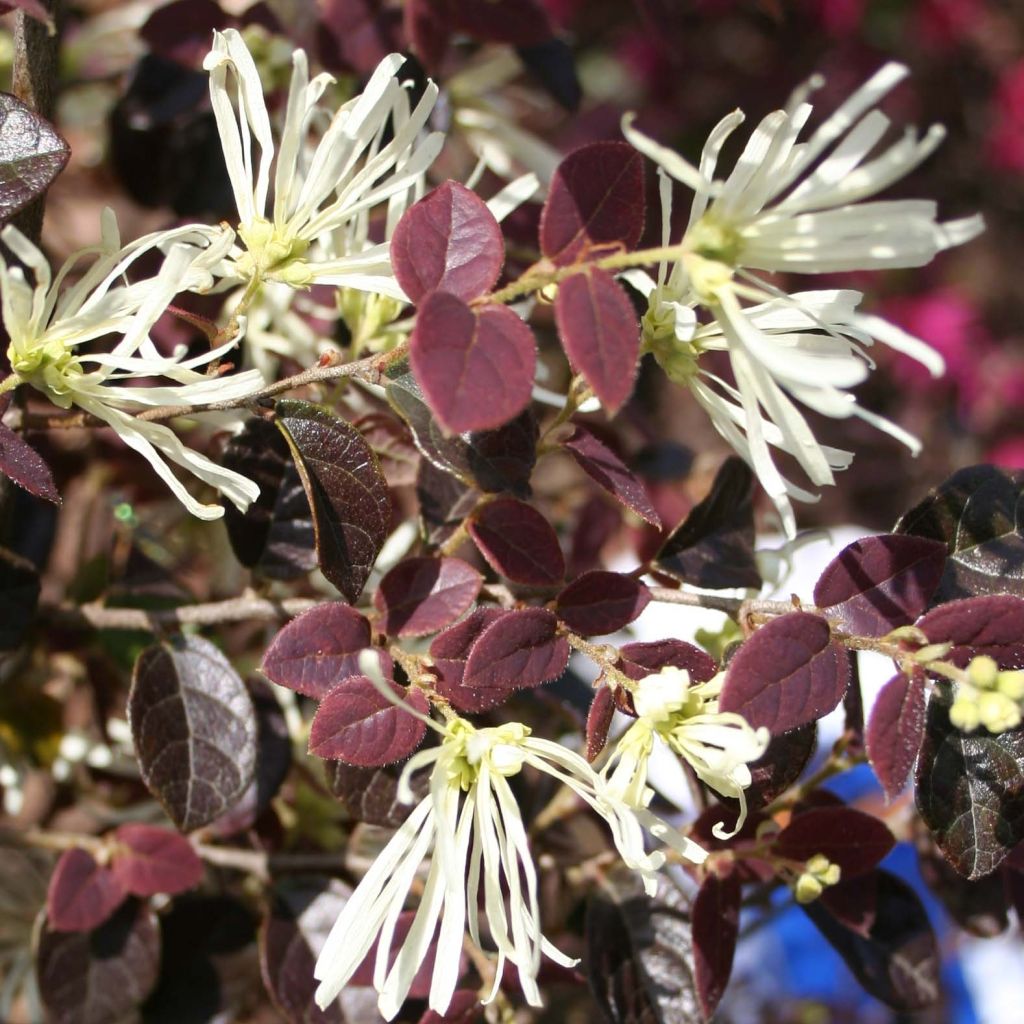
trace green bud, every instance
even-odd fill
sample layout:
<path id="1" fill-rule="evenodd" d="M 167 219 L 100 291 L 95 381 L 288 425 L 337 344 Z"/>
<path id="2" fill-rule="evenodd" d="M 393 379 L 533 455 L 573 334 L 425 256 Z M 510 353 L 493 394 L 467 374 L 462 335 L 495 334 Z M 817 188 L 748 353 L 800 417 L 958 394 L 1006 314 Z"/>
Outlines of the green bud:
<path id="1" fill-rule="evenodd" d="M 997 686 L 998 691 L 1011 700 L 1016 701 L 1024 700 L 1024 670 L 999 672 Z"/>
<path id="2" fill-rule="evenodd" d="M 811 874 L 805 872 L 798 877 L 794 889 L 795 896 L 798 903 L 803 904 L 807 904 L 817 899 L 823 891 L 824 887 L 820 881 Z"/>
<path id="3" fill-rule="evenodd" d="M 1021 712 L 1016 703 L 1000 692 L 987 692 L 982 694 L 978 702 L 978 712 L 981 723 L 992 733 L 998 734 L 1017 727 L 1021 721 Z"/>
<path id="4" fill-rule="evenodd" d="M 977 728 L 981 721 L 977 703 L 972 697 L 958 696 L 954 701 L 950 709 L 949 715 L 951 724 L 956 728 L 964 732 L 972 732 Z"/>
<path id="5" fill-rule="evenodd" d="M 979 689 L 990 690 L 996 687 L 999 672 L 998 665 L 994 659 L 986 655 L 981 655 L 972 659 L 966 670 L 969 681 Z"/>

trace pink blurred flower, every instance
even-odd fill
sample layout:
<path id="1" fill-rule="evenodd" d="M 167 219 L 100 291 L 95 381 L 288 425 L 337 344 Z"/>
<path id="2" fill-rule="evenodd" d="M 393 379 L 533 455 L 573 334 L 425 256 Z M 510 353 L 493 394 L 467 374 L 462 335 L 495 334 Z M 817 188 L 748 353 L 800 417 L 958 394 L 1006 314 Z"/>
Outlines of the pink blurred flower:
<path id="1" fill-rule="evenodd" d="M 944 51 L 961 43 L 975 30 L 986 14 L 984 0 L 920 0 L 914 12 L 914 34 L 924 47 L 938 51 Z"/>
<path id="2" fill-rule="evenodd" d="M 1012 469 L 1024 469 L 1024 435 L 1016 435 L 997 442 L 987 451 L 984 457 L 984 461 L 1002 467 Z"/>
<path id="3" fill-rule="evenodd" d="M 995 167 L 1012 172 L 1024 172 L 1024 60 L 1020 60 L 1000 76 L 993 103 L 989 133 L 986 146 L 989 159 Z"/>
<path id="4" fill-rule="evenodd" d="M 843 37 L 856 33 L 859 29 L 865 13 L 866 4 L 865 0 L 805 0 L 805 6 L 826 32 L 834 36 Z"/>

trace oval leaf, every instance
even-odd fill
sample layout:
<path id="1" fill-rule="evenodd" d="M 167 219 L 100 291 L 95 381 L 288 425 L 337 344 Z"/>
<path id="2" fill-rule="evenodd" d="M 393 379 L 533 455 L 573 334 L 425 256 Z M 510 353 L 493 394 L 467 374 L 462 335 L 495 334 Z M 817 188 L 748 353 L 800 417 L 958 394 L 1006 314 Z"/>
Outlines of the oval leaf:
<path id="1" fill-rule="evenodd" d="M 862 538 L 847 546 L 829 563 L 815 586 L 814 602 L 830 619 L 837 620 L 842 630 L 848 634 L 876 637 L 881 636 L 900 626 L 912 623 L 924 612 L 942 577 L 946 559 L 946 546 L 938 541 L 894 534 Z"/>
<path id="2" fill-rule="evenodd" d="M 334 414 L 308 403 L 288 400 L 276 403 L 276 422 L 287 440 L 313 512 L 318 563 L 324 575 L 351 604 L 358 599 L 388 532 L 391 514 L 391 504 L 387 484 L 373 450 L 357 430 Z"/>
<path id="3" fill-rule="evenodd" d="M 895 838 L 887 826 L 876 817 L 850 807 L 835 806 L 813 808 L 796 815 L 776 838 L 772 848 L 778 855 L 798 861 L 806 861 L 818 854 L 822 854 L 840 867 L 844 881 L 873 869 L 895 846 Z"/>
<path id="4" fill-rule="evenodd" d="M 540 247 L 543 254 L 558 265 L 566 265 L 586 256 L 588 250 L 596 246 L 618 245 L 631 250 L 639 242 L 644 222 L 644 177 L 642 156 L 625 142 L 605 141 L 583 146 L 570 153 L 558 166 L 552 179 L 540 221 Z"/>
<path id="5" fill-rule="evenodd" d="M 253 779 L 257 745 L 255 709 L 244 683 L 218 649 L 203 637 L 180 637 L 146 648 L 136 661 L 128 704 L 128 718 L 143 781 L 164 807 L 169 817 L 182 832 L 205 826 L 226 812 L 244 793 Z"/>
<path id="6" fill-rule="evenodd" d="M 353 676 L 341 683 L 323 699 L 312 722 L 309 741 L 309 752 L 323 758 L 339 760 L 360 767 L 376 767 L 398 761 L 410 755 L 422 743 L 427 727 L 425 723 L 388 700 L 366 676 Z M 429 703 L 421 691 L 402 687 L 392 682 L 392 687 L 397 697 L 424 716 L 429 713 Z"/>
<path id="7" fill-rule="evenodd" d="M 615 699 L 609 686 L 599 686 L 596 690 L 588 712 L 585 731 L 587 760 L 592 762 L 598 757 L 605 747 L 609 730 L 615 712 Z"/>
<path id="8" fill-rule="evenodd" d="M 429 648 L 437 678 L 435 689 L 458 710 L 471 712 L 484 710 L 502 702 L 506 695 L 504 691 L 477 690 L 463 685 L 466 661 L 473 646 L 484 630 L 505 614 L 500 608 L 478 608 L 463 620 L 435 637 Z"/>
<path id="9" fill-rule="evenodd" d="M 449 179 L 407 210 L 394 230 L 390 247 L 392 265 L 399 284 L 413 303 L 417 303 L 428 293 L 437 289 L 450 293 L 465 301 L 475 298 L 490 290 L 498 279 L 504 259 L 504 244 L 498 223 L 484 201 L 460 183 Z"/>
<path id="10" fill-rule="evenodd" d="M 415 802 L 406 803 L 399 799 L 399 779 L 404 768 L 403 762 L 376 768 L 360 768 L 340 762 L 331 762 L 326 765 L 331 791 L 344 805 L 354 820 L 393 829 L 398 828 L 408 816 L 414 805 L 429 793 L 429 772 L 416 773 L 409 781 Z"/>
<path id="11" fill-rule="evenodd" d="M 31 494 L 59 505 L 61 500 L 48 465 L 36 451 L 16 433 L 0 423 L 0 472 Z M 0 419 L 6 411 L 13 397 L 12 391 L 0 396 Z"/>
<path id="12" fill-rule="evenodd" d="M 47 916 L 49 927 L 55 932 L 69 932 L 90 931 L 109 918 L 126 897 L 126 890 L 120 878 L 106 866 L 99 865 L 90 853 L 80 848 L 71 848 L 62 854 L 51 877 L 47 895 Z"/>
<path id="13" fill-rule="evenodd" d="M 638 617 L 650 601 L 650 592 L 644 584 L 630 576 L 606 571 L 593 571 L 579 577 L 558 595 L 555 609 L 560 619 L 575 632 L 584 635 L 604 635 L 616 632 Z"/>
<path id="14" fill-rule="evenodd" d="M 917 672 L 910 676 L 898 672 L 880 691 L 873 706 L 866 731 L 867 752 L 872 766 L 888 798 L 894 799 L 906 782 L 919 752 L 925 725 L 925 678 L 923 673 Z"/>
<path id="15" fill-rule="evenodd" d="M 0 93 L 0 223 L 8 221 L 14 214 L 44 193 L 66 164 L 70 156 L 68 144 L 55 130 L 52 125 L 15 97 L 6 93 Z"/>
<path id="16" fill-rule="evenodd" d="M 1024 669 L 1024 599 L 1008 595 L 988 595 L 948 602 L 927 613 L 917 624 L 931 643 L 951 642 L 954 648 L 943 658 L 962 668 L 973 658 L 982 655 L 990 656 L 1004 669 Z"/>
<path id="17" fill-rule="evenodd" d="M 438 631 L 457 619 L 471 607 L 479 593 L 483 581 L 479 573 L 464 561 L 456 558 L 423 558 L 407 558 L 387 573 L 374 596 L 374 605 L 381 614 L 380 629 L 392 636 L 415 636 Z"/>
<path id="18" fill-rule="evenodd" d="M 558 620 L 552 612 L 538 607 L 508 612 L 486 627 L 473 645 L 466 663 L 463 681 L 464 686 L 497 694 L 494 703 L 500 703 L 515 689 L 532 688 L 559 677 L 568 664 L 569 646 L 565 638 L 557 635 Z"/>
<path id="19" fill-rule="evenodd" d="M 703 882 L 694 899 L 692 907 L 692 936 L 694 960 L 694 978 L 696 991 L 705 1019 L 712 1017 L 723 995 L 730 976 L 738 936 L 741 895 L 740 882 L 735 873 L 722 878 L 710 874 Z"/>
<path id="20" fill-rule="evenodd" d="M 177 894 L 197 886 L 202 879 L 204 870 L 202 861 L 189 841 L 180 835 L 165 828 L 140 824 L 126 824 L 117 829 L 113 836 L 117 844 L 112 864 L 112 872 L 127 892 L 144 898 L 158 893 Z"/>
<path id="21" fill-rule="evenodd" d="M 526 407 L 531 398 L 536 358 L 536 344 L 530 328 L 508 307 L 494 304 L 473 309 L 458 297 L 442 290 L 430 293 L 421 303 L 410 339 L 410 362 L 416 378 L 440 424 L 450 433 L 495 429 L 513 418 Z"/>
<path id="22" fill-rule="evenodd" d="M 739 713 L 755 728 L 765 725 L 774 736 L 820 718 L 839 705 L 848 684 L 850 671 L 845 649 L 832 643 L 828 622 L 818 615 L 797 611 L 779 617 L 761 627 L 743 644 L 729 663 L 719 702 L 720 710 Z"/>
<path id="23" fill-rule="evenodd" d="M 545 517 L 531 506 L 513 498 L 504 498 L 486 503 L 467 524 L 469 532 L 481 553 L 494 570 L 514 582 L 538 586 L 558 584 L 564 575 L 565 564 L 557 536 Z"/>
<path id="24" fill-rule="evenodd" d="M 817 723 L 808 723 L 800 727 L 772 737 L 764 754 L 759 759 L 750 763 L 751 783 L 746 789 L 746 797 L 749 808 L 754 809 L 767 805 L 797 781 L 813 755 L 817 741 Z M 730 806 L 738 807 L 738 802 L 724 801 Z"/>
<path id="25" fill-rule="evenodd" d="M 554 306 L 559 336 L 570 363 L 582 374 L 610 416 L 617 412 L 632 393 L 639 353 L 640 335 L 638 316 L 623 287 L 606 271 L 593 267 L 560 282 Z"/>

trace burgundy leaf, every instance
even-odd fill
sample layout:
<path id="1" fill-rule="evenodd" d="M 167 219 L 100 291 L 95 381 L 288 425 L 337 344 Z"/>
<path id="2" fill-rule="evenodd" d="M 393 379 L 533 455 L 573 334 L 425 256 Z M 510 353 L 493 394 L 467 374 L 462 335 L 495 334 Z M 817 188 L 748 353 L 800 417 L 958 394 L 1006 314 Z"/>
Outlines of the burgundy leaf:
<path id="1" fill-rule="evenodd" d="M 371 646 L 371 629 L 368 620 L 349 606 L 340 602 L 328 602 L 316 606 L 284 626 L 276 636 L 265 653 L 261 669 L 272 682 L 318 700 L 346 677 L 360 674 L 358 658 L 361 651 Z M 389 676 L 392 666 L 390 656 L 379 650 L 382 672 Z"/>
<path id="2" fill-rule="evenodd" d="M 560 676 L 568 664 L 569 646 L 566 639 L 557 635 L 558 620 L 552 612 L 538 607 L 507 612 L 485 629 L 472 647 L 466 665 L 463 680 L 463 686 L 499 693 L 499 702 L 515 689 L 535 687 Z"/>
<path id="3" fill-rule="evenodd" d="M 381 615 L 380 629 L 392 636 L 415 636 L 437 631 L 457 619 L 472 606 L 481 588 L 482 579 L 479 573 L 464 561 L 456 558 L 435 558 L 423 557 L 405 559 L 386 574 L 374 596 L 374 604 Z"/>
<path id="4" fill-rule="evenodd" d="M 6 93 L 0 93 L 0 224 L 8 221 L 14 214 L 44 193 L 66 164 L 70 156 L 70 149 L 66 141 L 59 135 L 51 124 L 14 96 Z"/>
<path id="5" fill-rule="evenodd" d="M 498 279 L 504 259 L 504 244 L 498 223 L 484 201 L 469 189 L 449 179 L 407 210 L 396 227 L 390 245 L 391 259 L 398 282 L 413 303 L 418 303 L 429 291 L 442 290 L 467 302 L 489 291 Z"/>
<path id="6" fill-rule="evenodd" d="M 880 691 L 873 706 L 866 731 L 867 751 L 872 766 L 888 798 L 894 799 L 906 782 L 920 748 L 925 726 L 925 681 L 923 673 L 917 672 L 910 676 L 898 672 Z"/>
<path id="7" fill-rule="evenodd" d="M 112 862 L 112 871 L 127 892 L 144 898 L 159 893 L 175 894 L 186 891 L 198 885 L 204 875 L 203 863 L 190 842 L 184 837 L 170 829 L 142 824 L 124 824 L 113 833 L 118 847 Z"/>
<path id="8" fill-rule="evenodd" d="M 475 39 L 519 46 L 536 44 L 552 36 L 553 28 L 544 6 L 539 0 L 489 0 L 485 7 L 480 5 L 479 0 L 449 0 L 453 24 L 460 30 Z"/>
<path id="9" fill-rule="evenodd" d="M 723 995 L 730 976 L 738 934 L 741 888 L 737 874 L 730 874 L 723 878 L 710 874 L 702 883 L 692 904 L 692 936 L 694 956 L 694 977 L 697 994 L 705 1019 L 712 1017 Z"/>
<path id="10" fill-rule="evenodd" d="M 607 272 L 592 266 L 585 272 L 568 277 L 559 286 L 555 302 L 555 312 L 559 335 L 569 361 L 584 377 L 609 414 L 617 412 L 632 392 L 639 352 L 640 334 L 637 314 L 623 287 Z"/>
<path id="11" fill-rule="evenodd" d="M 624 142 L 606 141 L 589 144 L 570 153 L 559 165 L 552 179 L 540 223 L 540 245 L 542 253 L 558 265 L 563 266 L 574 262 L 595 246 L 618 244 L 627 249 L 634 248 L 640 239 L 644 221 L 644 185 L 643 160 L 637 151 Z"/>
<path id="12" fill-rule="evenodd" d="M 942 604 L 923 616 L 917 624 L 931 643 L 951 642 L 954 646 L 945 659 L 962 668 L 974 657 L 985 655 L 993 657 L 1002 669 L 1024 669 L 1024 598 L 998 594 L 966 598 Z"/>
<path id="13" fill-rule="evenodd" d="M 895 846 L 895 838 L 885 824 L 875 817 L 850 807 L 837 806 L 813 808 L 797 815 L 776 837 L 773 848 L 777 855 L 799 861 L 806 861 L 820 853 L 841 868 L 843 881 L 872 870 Z"/>
<path id="14" fill-rule="evenodd" d="M 713 678 L 718 672 L 717 662 L 707 653 L 694 645 L 677 639 L 667 639 L 658 641 L 627 643 L 619 649 L 620 659 L 617 667 L 630 678 L 638 680 L 655 673 L 666 667 L 685 669 L 689 674 L 692 682 L 703 683 Z"/>
<path id="15" fill-rule="evenodd" d="M 125 899 L 126 891 L 119 877 L 107 867 L 99 865 L 90 853 L 78 847 L 63 852 L 51 877 L 47 895 L 47 916 L 49 928 L 55 932 L 90 931 L 109 918 Z"/>
<path id="16" fill-rule="evenodd" d="M 409 781 L 414 803 L 408 803 L 399 798 L 399 781 L 404 768 L 404 762 L 373 768 L 361 768 L 339 762 L 329 762 L 326 766 L 331 793 L 344 804 L 349 814 L 354 820 L 393 829 L 398 828 L 407 818 L 415 805 L 429 793 L 429 772 L 417 772 Z"/>
<path id="17" fill-rule="evenodd" d="M 390 53 L 403 48 L 399 35 L 402 25 L 401 12 L 380 0 L 320 0 L 315 7 L 322 25 L 319 57 L 331 71 L 349 67 L 361 76 L 369 77 L 380 61 Z"/>
<path id="18" fill-rule="evenodd" d="M 901 534 L 885 534 L 858 540 L 847 546 L 829 563 L 815 586 L 814 602 L 830 619 L 837 620 L 843 631 L 853 635 L 882 636 L 897 627 L 914 622 L 926 608 L 942 577 L 946 559 L 946 545 L 937 541 Z"/>
<path id="19" fill-rule="evenodd" d="M 0 423 L 0 472 L 30 493 L 58 505 L 62 502 L 49 467 L 39 454 L 16 433 Z M 2 417 L 11 400 L 11 392 L 0 397 L 0 417 Z"/>
<path id="20" fill-rule="evenodd" d="M 521 412 L 531 399 L 537 346 L 530 328 L 507 306 L 492 304 L 473 309 L 458 297 L 442 290 L 429 293 L 419 306 L 415 326 L 409 340 L 411 366 L 429 404 L 443 427 L 451 433 L 492 429 L 500 426 Z"/>
<path id="21" fill-rule="evenodd" d="M 436 0 L 408 0 L 403 6 L 403 27 L 411 48 L 428 72 L 436 74 L 447 51 L 451 30 L 450 18 L 447 3 Z"/>
<path id="22" fill-rule="evenodd" d="M 543 515 L 531 506 L 512 498 L 502 498 L 489 502 L 480 509 L 468 523 L 469 532 L 484 557 L 494 570 L 514 582 L 538 586 L 553 585 L 561 581 L 565 570 L 564 559 L 554 530 Z"/>
<path id="23" fill-rule="evenodd" d="M 605 571 L 593 571 L 579 577 L 558 595 L 555 609 L 558 615 L 574 632 L 584 635 L 603 635 L 616 632 L 638 617 L 650 601 L 650 592 L 644 584 L 628 575 Z"/>
<path id="24" fill-rule="evenodd" d="M 817 723 L 809 723 L 772 738 L 764 754 L 750 765 L 751 783 L 746 789 L 747 806 L 752 809 L 765 806 L 771 802 L 797 780 L 810 760 L 817 743 Z"/>
<path id="25" fill-rule="evenodd" d="M 642 519 L 660 530 L 661 522 L 642 483 L 633 475 L 616 455 L 588 431 L 578 426 L 575 431 L 563 444 L 581 467 L 601 487 Z"/>
<path id="26" fill-rule="evenodd" d="M 231 24 L 231 19 L 214 0 L 175 0 L 170 3 L 154 9 L 138 32 L 142 40 L 153 54 L 186 65 L 200 60 L 208 48 L 213 31 L 222 30 Z"/>
<path id="27" fill-rule="evenodd" d="M 309 752 L 323 758 L 341 760 L 360 767 L 376 767 L 400 760 L 410 755 L 421 744 L 428 725 L 387 699 L 366 676 L 351 676 L 333 689 L 322 701 L 312 721 L 309 742 Z M 429 714 L 429 703 L 420 690 L 404 688 L 392 682 L 392 687 L 397 697 L 423 715 Z"/>
<path id="28" fill-rule="evenodd" d="M 586 722 L 586 754 L 587 760 L 593 762 L 605 747 L 609 730 L 615 710 L 615 701 L 611 689 L 607 686 L 598 686 L 590 706 Z"/>
<path id="29" fill-rule="evenodd" d="M 760 627 L 740 648 L 730 662 L 719 701 L 720 710 L 739 713 L 755 728 L 766 726 L 774 736 L 821 717 L 839 705 L 849 681 L 849 666 L 844 648 L 832 642 L 828 623 L 822 617 L 805 612 L 796 611 L 779 617 Z"/>
<path id="30" fill-rule="evenodd" d="M 472 989 L 457 989 L 453 994 L 447 1010 L 442 1014 L 428 1009 L 419 1020 L 417 1024 L 472 1024 L 480 1019 L 479 1002 L 479 997 L 476 991 Z"/>
<path id="31" fill-rule="evenodd" d="M 460 622 L 441 633 L 432 642 L 429 649 L 437 676 L 436 690 L 457 709 L 463 711 L 481 711 L 499 704 L 507 695 L 504 691 L 480 690 L 463 686 L 463 680 L 466 662 L 473 645 L 485 629 L 505 614 L 500 608 L 478 608 Z"/>

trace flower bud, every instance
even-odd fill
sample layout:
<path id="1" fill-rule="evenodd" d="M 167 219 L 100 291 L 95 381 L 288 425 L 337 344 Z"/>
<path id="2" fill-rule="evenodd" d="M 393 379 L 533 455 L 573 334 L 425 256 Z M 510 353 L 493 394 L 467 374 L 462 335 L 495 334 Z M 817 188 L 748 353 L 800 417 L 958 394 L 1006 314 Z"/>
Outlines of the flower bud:
<path id="1" fill-rule="evenodd" d="M 990 690 L 996 687 L 999 672 L 998 665 L 994 659 L 986 655 L 981 655 L 972 659 L 966 669 L 968 678 L 972 685 L 982 690 Z"/>

